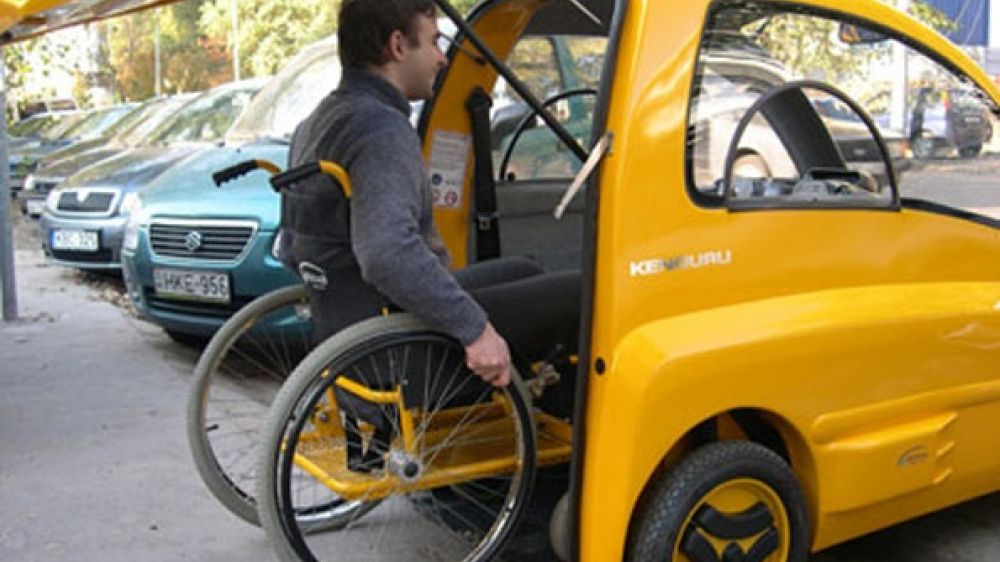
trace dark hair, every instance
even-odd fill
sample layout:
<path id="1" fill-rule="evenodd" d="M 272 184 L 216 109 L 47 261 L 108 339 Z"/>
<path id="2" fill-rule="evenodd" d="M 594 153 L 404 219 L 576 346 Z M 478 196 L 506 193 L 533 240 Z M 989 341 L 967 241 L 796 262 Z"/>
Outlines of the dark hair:
<path id="1" fill-rule="evenodd" d="M 339 13 L 338 22 L 338 44 L 339 56 L 343 67 L 361 67 L 376 66 L 385 62 L 384 48 L 392 32 L 399 30 L 409 39 L 412 45 L 420 45 L 415 28 L 418 15 L 435 17 L 435 6 L 432 0 L 344 0 Z"/>

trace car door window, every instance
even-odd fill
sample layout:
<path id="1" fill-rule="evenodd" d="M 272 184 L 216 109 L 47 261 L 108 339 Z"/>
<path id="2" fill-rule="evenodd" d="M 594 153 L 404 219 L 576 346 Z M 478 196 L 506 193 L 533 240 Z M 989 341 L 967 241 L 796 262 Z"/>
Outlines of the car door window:
<path id="1" fill-rule="evenodd" d="M 704 203 L 721 200 L 725 159 L 733 137 L 735 116 L 759 99 L 763 92 L 789 82 L 807 79 L 834 86 L 862 108 L 859 115 L 842 101 L 818 91 L 808 94 L 811 106 L 826 126 L 846 167 L 875 177 L 883 203 L 891 204 L 890 174 L 864 121 L 872 120 L 889 153 L 903 201 L 920 201 L 933 206 L 1000 219 L 1000 190 L 977 180 L 996 173 L 989 154 L 996 152 L 991 143 L 994 118 L 984 100 L 989 99 L 964 78 L 897 39 L 865 30 L 852 36 L 878 39 L 854 42 L 840 31 L 850 26 L 860 30 L 856 22 L 842 22 L 832 15 L 748 6 L 719 8 L 711 17 L 702 40 L 689 116 L 688 179 L 693 197 Z M 757 115 L 737 144 L 737 180 L 741 175 L 801 181 L 808 170 L 798 169 L 788 150 L 769 129 L 769 122 Z M 789 191 L 760 189 L 780 203 Z M 836 201 L 823 197 L 814 206 L 837 205 Z"/>
<path id="2" fill-rule="evenodd" d="M 526 37 L 516 45 L 508 61 L 511 70 L 525 83 L 536 98 L 543 102 L 550 100 L 546 110 L 584 147 L 589 137 L 596 100 L 596 89 L 604 59 L 605 38 L 569 36 Z M 573 177 L 582 163 L 536 114 L 532 119 L 530 108 L 502 78 L 494 89 L 491 132 L 495 172 L 504 180 L 522 181 Z M 520 132 L 515 129 L 527 118 Z"/>

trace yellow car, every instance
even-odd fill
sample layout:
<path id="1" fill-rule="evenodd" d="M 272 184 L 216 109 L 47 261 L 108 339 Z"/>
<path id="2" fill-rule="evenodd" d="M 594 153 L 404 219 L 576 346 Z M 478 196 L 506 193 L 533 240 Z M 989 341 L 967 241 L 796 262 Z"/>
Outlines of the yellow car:
<path id="1" fill-rule="evenodd" d="M 1000 453 L 994 430 L 1000 419 L 1000 189 L 994 182 L 999 164 L 988 156 L 915 165 L 900 177 L 879 126 L 858 101 L 886 88 L 899 94 L 889 109 L 893 130 L 905 121 L 906 94 L 918 80 L 962 86 L 996 117 L 1000 90 L 968 56 L 924 24 L 878 0 L 724 1 L 501 0 L 484 2 L 469 15 L 419 126 L 435 193 L 435 219 L 459 266 L 499 255 L 532 255 L 547 271 L 580 270 L 580 349 L 519 370 L 523 381 L 497 392 L 463 370 L 461 348 L 406 315 L 391 315 L 358 325 L 321 344 L 292 374 L 273 407 L 261 456 L 257 497 L 261 518 L 282 560 L 530 560 L 521 543 L 534 511 L 552 509 L 552 549 L 569 561 L 804 562 L 813 551 L 1000 489 Z M 547 165 L 518 166 L 518 158 L 534 159 L 538 149 L 518 151 L 517 139 L 491 144 L 484 113 L 467 110 L 469 98 L 493 90 L 501 78 L 535 111 L 521 125 L 560 147 Z M 544 36 L 566 35 L 580 74 L 597 92 L 557 92 Z M 844 145 L 816 110 L 817 101 L 833 99 L 868 129 L 868 141 Z M 568 476 L 569 490 L 558 506 L 538 507 L 556 472 Z M 741 162 L 755 142 L 781 147 L 780 162 Z M 372 471 L 349 465 L 352 445 L 384 456 Z M 592 122 L 589 138 L 581 140 L 564 125 L 584 112 Z M 361 402 L 381 412 L 375 419 L 350 412 Z M 738 123 L 712 123 L 736 109 Z M 458 17 L 444 0 L 437 0 L 442 12 Z M 516 173 L 496 174 L 498 161 Z"/>

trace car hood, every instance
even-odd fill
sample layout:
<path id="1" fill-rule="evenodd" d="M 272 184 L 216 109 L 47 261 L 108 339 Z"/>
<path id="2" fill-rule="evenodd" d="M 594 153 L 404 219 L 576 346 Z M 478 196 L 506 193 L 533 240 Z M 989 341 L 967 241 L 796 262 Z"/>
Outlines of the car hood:
<path id="1" fill-rule="evenodd" d="M 51 179 L 64 179 L 91 165 L 121 153 L 125 150 L 119 147 L 110 147 L 106 144 L 96 148 L 48 163 L 42 163 L 33 174 L 37 177 Z"/>
<path id="2" fill-rule="evenodd" d="M 100 161 L 81 170 L 68 178 L 62 187 L 68 188 L 81 187 L 113 187 L 128 191 L 134 191 L 144 187 L 155 178 L 180 160 L 198 150 L 206 148 L 207 145 L 186 145 L 169 147 L 149 146 L 137 147 Z"/>
<path id="3" fill-rule="evenodd" d="M 264 159 L 284 167 L 287 161 L 288 146 L 269 143 L 252 143 L 239 146 L 217 147 L 201 151 L 186 158 L 182 163 L 156 178 L 142 194 L 143 208 L 145 216 L 202 219 L 247 219 L 259 221 L 261 230 L 275 229 L 279 219 L 279 197 L 272 189 L 268 180 L 271 175 L 264 171 L 258 170 L 216 188 L 211 176 L 214 172 L 246 160 L 255 159 Z"/>
<path id="4" fill-rule="evenodd" d="M 69 141 L 49 141 L 34 145 L 26 146 L 11 152 L 11 157 L 26 161 L 35 161 L 47 155 L 67 147 L 72 143 Z"/>
<path id="5" fill-rule="evenodd" d="M 79 141 L 48 154 L 39 160 L 39 166 L 47 166 L 59 160 L 72 157 L 91 150 L 100 147 L 108 142 L 108 138 L 94 138 Z"/>

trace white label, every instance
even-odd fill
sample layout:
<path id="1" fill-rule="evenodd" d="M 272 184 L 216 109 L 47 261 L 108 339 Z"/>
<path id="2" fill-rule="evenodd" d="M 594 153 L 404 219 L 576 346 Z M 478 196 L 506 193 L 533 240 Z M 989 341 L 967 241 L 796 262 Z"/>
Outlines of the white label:
<path id="1" fill-rule="evenodd" d="M 430 182 L 435 207 L 456 208 L 461 206 L 462 193 L 465 177 L 465 170 L 469 155 L 470 141 L 470 135 L 446 131 L 434 131 L 429 167 Z"/>
<path id="2" fill-rule="evenodd" d="M 229 279 L 227 273 L 212 271 L 201 271 L 166 269 L 153 269 L 155 291 L 158 296 L 192 299 L 223 303 L 228 303 L 230 299 Z"/>
<path id="3" fill-rule="evenodd" d="M 68 250 L 94 252 L 98 250 L 98 233 L 95 231 L 90 231 L 71 229 L 57 229 L 52 231 L 51 245 L 54 250 Z"/>

